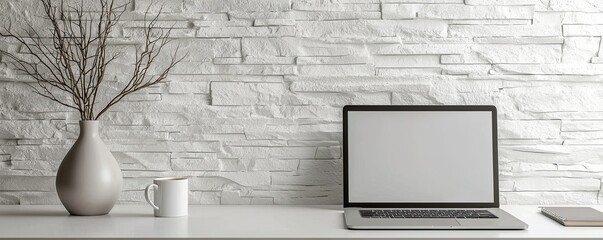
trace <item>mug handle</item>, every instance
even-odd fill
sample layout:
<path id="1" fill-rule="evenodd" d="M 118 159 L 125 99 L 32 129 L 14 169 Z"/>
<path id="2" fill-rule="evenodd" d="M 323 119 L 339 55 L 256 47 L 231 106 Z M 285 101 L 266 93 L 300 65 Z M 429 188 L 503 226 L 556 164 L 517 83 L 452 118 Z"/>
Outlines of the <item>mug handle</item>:
<path id="1" fill-rule="evenodd" d="M 159 206 L 158 208 L 151 199 L 150 196 L 150 189 L 153 188 L 155 189 L 158 188 L 158 185 L 153 183 L 153 184 L 148 185 L 145 189 L 145 196 L 146 200 L 155 210 L 159 210 Z"/>

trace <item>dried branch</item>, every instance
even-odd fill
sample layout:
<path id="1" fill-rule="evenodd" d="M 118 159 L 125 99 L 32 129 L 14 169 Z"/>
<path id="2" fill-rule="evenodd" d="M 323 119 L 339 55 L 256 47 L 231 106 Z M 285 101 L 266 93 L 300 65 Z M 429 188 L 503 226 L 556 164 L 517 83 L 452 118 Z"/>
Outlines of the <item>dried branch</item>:
<path id="1" fill-rule="evenodd" d="M 30 76 L 35 80 L 36 84 L 28 84 L 33 88 L 35 93 L 69 108 L 77 110 L 82 120 L 97 120 L 104 113 L 128 95 L 161 82 L 165 79 L 173 67 L 185 58 L 179 56 L 179 48 L 172 54 L 168 65 L 156 76 L 148 74 L 149 70 L 157 64 L 158 56 L 170 42 L 168 38 L 173 26 L 165 31 L 156 27 L 161 10 L 153 18 L 148 18 L 150 7 L 145 11 L 143 43 L 136 47 L 136 60 L 133 67 L 132 75 L 115 96 L 111 97 L 105 104 L 99 103 L 99 94 L 108 94 L 99 91 L 106 81 L 106 70 L 114 61 L 120 57 L 120 53 L 108 54 L 108 41 L 111 37 L 112 30 L 120 20 L 129 3 L 117 6 L 113 0 L 98 0 L 99 8 L 96 16 L 84 6 L 83 0 L 73 6 L 61 1 L 57 4 L 55 0 L 41 0 L 45 16 L 40 17 L 48 22 L 50 38 L 44 36 L 28 23 L 24 34 L 13 32 L 10 21 L 0 32 L 0 36 L 13 39 L 22 46 L 21 53 L 13 53 L 2 50 L 0 52 L 10 60 L 13 67 L 20 73 Z"/>

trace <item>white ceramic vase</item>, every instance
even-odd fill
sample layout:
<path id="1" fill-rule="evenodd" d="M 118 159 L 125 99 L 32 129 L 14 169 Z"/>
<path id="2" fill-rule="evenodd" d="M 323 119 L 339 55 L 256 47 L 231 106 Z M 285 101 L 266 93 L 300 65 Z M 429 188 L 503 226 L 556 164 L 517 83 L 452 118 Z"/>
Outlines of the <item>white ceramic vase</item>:
<path id="1" fill-rule="evenodd" d="M 56 182 L 56 187 L 59 198 L 66 209 L 73 215 L 91 216 L 92 215 L 101 215 L 109 213 L 115 204 L 121 191 L 122 183 L 122 174 L 119 165 L 107 147 L 101 139 L 98 132 L 99 121 L 80 121 L 80 133 L 78 138 L 61 163 L 57 173 Z"/>

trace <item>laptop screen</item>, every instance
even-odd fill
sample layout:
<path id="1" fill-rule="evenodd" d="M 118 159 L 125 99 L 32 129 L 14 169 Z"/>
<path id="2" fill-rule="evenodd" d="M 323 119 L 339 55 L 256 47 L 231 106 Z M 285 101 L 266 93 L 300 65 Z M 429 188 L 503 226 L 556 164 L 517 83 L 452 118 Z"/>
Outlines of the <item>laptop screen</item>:
<path id="1" fill-rule="evenodd" d="M 347 111 L 347 161 L 348 201 L 359 203 L 494 203 L 493 124 L 492 111 L 374 111 Z"/>

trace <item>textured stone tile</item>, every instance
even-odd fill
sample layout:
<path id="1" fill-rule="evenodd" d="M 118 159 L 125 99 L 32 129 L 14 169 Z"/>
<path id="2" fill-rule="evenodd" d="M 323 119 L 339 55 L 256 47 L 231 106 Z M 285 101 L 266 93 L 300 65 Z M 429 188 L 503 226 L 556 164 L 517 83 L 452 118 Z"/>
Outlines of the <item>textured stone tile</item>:
<path id="1" fill-rule="evenodd" d="M 239 171 L 238 165 L 236 159 L 221 159 L 203 158 L 199 159 L 191 158 L 186 158 L 182 159 L 172 159 L 171 166 L 173 170 L 181 170 L 204 171 Z"/>
<path id="2" fill-rule="evenodd" d="M 234 19 L 236 20 L 226 20 L 228 21 L 220 20 L 197 20 L 192 22 L 192 24 L 196 27 L 205 28 L 209 28 L 230 27 L 249 27 L 253 25 L 253 21 L 245 19 L 243 20 Z"/>
<path id="3" fill-rule="evenodd" d="M 381 44 L 373 46 L 370 46 L 370 52 L 374 54 L 383 55 L 407 55 L 428 54 L 457 54 L 467 52 L 469 52 L 471 46 L 467 44 L 439 44 L 433 43 L 431 44 Z"/>
<path id="4" fill-rule="evenodd" d="M 150 101 L 160 101 L 161 99 L 161 94 L 148 94 L 140 93 L 142 94 L 136 93 L 134 93 L 129 95 L 122 100 L 125 102 L 131 102 Z"/>
<path id="5" fill-rule="evenodd" d="M 451 37 L 499 37 L 503 36 L 514 37 L 549 37 L 562 36 L 561 26 L 549 25 L 538 26 L 538 25 L 519 26 L 511 25 L 490 26 L 482 25 L 484 26 L 474 25 L 451 25 L 450 27 L 449 33 Z M 566 29 L 567 25 L 562 28 Z"/>
<path id="6" fill-rule="evenodd" d="M 596 0 L 550 0 L 549 6 L 551 11 L 566 11 L 587 12 L 599 12 L 603 11 L 603 3 Z"/>
<path id="7" fill-rule="evenodd" d="M 527 25 L 532 24 L 533 19 L 453 19 L 448 22 L 452 25 Z"/>
<path id="8" fill-rule="evenodd" d="M 289 172 L 293 172 L 297 170 L 300 161 L 295 160 L 291 160 L 269 159 L 243 159 L 240 161 L 244 162 L 245 168 L 249 171 L 270 171 Z"/>
<path id="9" fill-rule="evenodd" d="M 438 67 L 440 64 L 440 57 L 436 55 L 375 55 L 370 58 L 371 62 L 377 67 L 431 67 Z"/>
<path id="10" fill-rule="evenodd" d="M 295 36 L 295 27 L 291 26 L 258 26 L 256 27 L 221 27 L 201 28 L 196 31 L 196 37 L 205 38 L 234 37 L 274 37 Z"/>
<path id="11" fill-rule="evenodd" d="M 491 64 L 476 64 L 468 65 L 470 64 L 466 64 L 462 65 L 443 65 L 441 66 L 442 72 L 442 74 L 453 75 L 465 75 L 476 76 L 487 75 L 491 68 Z"/>
<path id="12" fill-rule="evenodd" d="M 29 191 L 55 191 L 55 177 L 39 176 L 6 176 L 0 176 L 0 190 L 9 190 L 16 191 L 14 190 Z"/>
<path id="13" fill-rule="evenodd" d="M 197 31 L 194 29 L 172 29 L 169 33 L 168 38 L 172 39 L 183 38 L 190 38 L 194 37 Z M 146 34 L 143 28 L 124 28 L 123 31 L 119 32 L 121 34 L 123 34 L 123 37 L 138 39 L 146 37 Z M 167 29 L 152 29 L 150 36 L 158 36 L 162 34 L 167 34 Z M 115 37 L 122 37 L 120 34 L 119 36 L 112 36 Z M 116 35 L 118 32 L 115 32 Z"/>
<path id="14" fill-rule="evenodd" d="M 37 160 L 52 161 L 57 163 L 61 161 L 72 145 L 44 145 L 40 146 L 28 145 L 23 146 L 3 146 L 3 152 L 11 154 L 11 161 L 18 161 L 16 160 L 26 161 Z"/>
<path id="15" fill-rule="evenodd" d="M 535 5 L 537 4 L 541 1 L 535 0 L 465 0 L 465 4 L 470 5 L 504 5 Z"/>
<path id="16" fill-rule="evenodd" d="M 31 23 L 32 27 L 39 30 L 44 29 L 46 22 L 35 16 L 40 16 L 44 14 L 44 9 L 42 4 L 37 1 L 31 0 L 25 0 L 21 1 L 17 1 L 13 2 L 9 1 L 4 1 L 0 2 L 0 8 L 5 10 L 1 16 L 0 14 L 0 22 L 9 23 L 7 22 L 18 23 Z M 28 11 L 24 11 L 25 8 Z M 16 28 L 11 30 L 17 30 Z"/>
<path id="17" fill-rule="evenodd" d="M 170 75 L 165 79 L 169 82 L 207 82 L 209 87 L 209 82 L 218 81 L 222 82 L 225 81 L 232 81 L 239 82 L 243 81 L 248 82 L 283 82 L 283 76 L 249 75 L 237 75 L 220 74 L 216 75 Z"/>
<path id="18" fill-rule="evenodd" d="M 229 11 L 229 12 L 225 14 L 227 15 L 227 19 L 234 20 L 241 20 L 254 21 L 257 19 L 290 19 L 291 17 L 291 11 L 281 12 L 261 11 L 255 12 L 233 11 Z"/>
<path id="19" fill-rule="evenodd" d="M 354 12 L 348 11 L 344 12 L 322 11 L 317 12 L 311 11 L 292 11 L 291 13 L 292 17 L 296 20 L 346 20 L 369 19 L 381 19 L 381 12 Z"/>
<path id="20" fill-rule="evenodd" d="M 299 172 L 309 173 L 316 172 L 343 172 L 343 161 L 341 160 L 301 160 L 299 164 L 299 169 L 298 167 Z"/>
<path id="21" fill-rule="evenodd" d="M 39 138 L 48 138 L 61 137 L 60 130 L 64 130 L 66 126 L 65 122 L 61 121 L 54 121 L 48 120 L 44 121 L 36 120 L 26 121 L 4 120 L 0 120 L 0 138 L 9 139 L 26 138 L 30 138 L 34 139 Z"/>
<path id="22" fill-rule="evenodd" d="M 564 38 L 560 37 L 480 37 L 475 38 L 475 42 L 480 43 L 505 44 L 561 44 L 564 42 Z"/>
<path id="23" fill-rule="evenodd" d="M 601 100 L 601 96 L 597 93 L 599 89 L 588 87 L 566 87 L 557 86 L 544 89 L 544 87 L 529 87 L 525 88 L 509 89 L 504 91 L 507 96 L 518 102 L 524 103 L 518 107 L 521 111 L 532 112 L 553 112 L 557 111 L 562 112 L 589 111 L 597 111 L 603 107 L 597 102 Z M 580 94 L 575 93 L 580 92 Z"/>
<path id="24" fill-rule="evenodd" d="M 597 56 L 599 49 L 601 38 L 599 37 L 566 37 L 563 47 L 563 54 L 562 63 L 590 63 L 592 58 Z"/>
<path id="25" fill-rule="evenodd" d="M 291 26 L 295 25 L 295 20 L 293 19 L 258 19 L 254 21 L 254 26 Z"/>
<path id="26" fill-rule="evenodd" d="M 557 120 L 537 120 L 533 121 L 513 120 L 503 120 L 499 122 L 499 138 L 511 138 L 515 139 L 520 138 L 535 138 L 539 139 L 550 138 L 559 138 L 561 129 L 561 121 Z"/>
<path id="27" fill-rule="evenodd" d="M 603 121 L 597 120 L 566 120 L 562 121 L 562 131 L 603 131 Z"/>
<path id="28" fill-rule="evenodd" d="M 255 107 L 255 111 L 252 113 L 252 117 L 256 118 L 260 117 L 263 118 L 280 119 L 295 120 L 300 121 L 313 119 L 311 122 L 318 120 L 323 121 L 332 121 L 341 122 L 341 109 L 337 107 L 327 106 L 323 106 L 317 105 L 319 106 L 259 106 Z"/>
<path id="29" fill-rule="evenodd" d="M 297 38 L 286 37 L 282 38 L 243 38 L 242 43 L 243 55 L 247 57 L 250 56 L 256 56 L 260 57 L 267 56 L 273 57 L 294 56 L 336 56 L 340 57 L 350 55 L 361 55 L 354 53 L 362 52 L 360 48 L 355 46 L 333 44 L 326 41 L 314 39 L 303 39 Z"/>
<path id="30" fill-rule="evenodd" d="M 423 94 L 425 93 L 407 92 L 394 92 L 393 94 L 392 92 L 392 97 L 391 104 L 394 105 L 430 105 L 443 104 L 433 96 Z"/>
<path id="31" fill-rule="evenodd" d="M 100 6 L 102 5 L 98 2 L 91 2 L 84 4 L 80 6 L 81 2 L 82 1 L 72 0 L 65 0 L 63 4 L 67 6 L 80 8 L 81 7 L 86 11 L 99 11 Z M 114 3 L 115 6 L 119 6 L 131 4 L 131 2 L 127 0 L 115 0 Z"/>
<path id="32" fill-rule="evenodd" d="M 337 159 L 341 157 L 341 147 L 337 146 L 330 146 L 328 147 L 318 147 L 316 153 L 315 158 L 318 159 Z"/>
<path id="33" fill-rule="evenodd" d="M 176 46 L 180 52 L 187 55 L 183 61 L 206 61 L 209 59 L 216 57 L 241 57 L 240 41 L 237 39 L 179 39 L 174 41 L 165 48 L 165 53 L 169 54 L 176 50 Z"/>
<path id="34" fill-rule="evenodd" d="M 321 64 L 325 65 L 332 64 L 349 65 L 354 64 L 364 64 L 369 62 L 369 58 L 365 56 L 338 56 L 332 57 L 329 56 L 325 57 L 297 57 L 295 62 L 299 65 L 314 65 Z"/>
<path id="35" fill-rule="evenodd" d="M 261 147 L 231 147 L 230 149 L 234 157 L 252 157 L 250 158 L 259 157 L 277 158 L 286 159 L 309 159 L 314 158 L 316 151 L 316 147 Z"/>
<path id="36" fill-rule="evenodd" d="M 220 203 L 221 194 L 218 192 L 208 192 L 194 191 L 189 194 L 189 204 L 203 204 L 201 205 L 209 204 L 213 205 L 217 204 L 221 204 Z"/>
<path id="37" fill-rule="evenodd" d="M 188 12 L 222 12 L 239 11 L 246 12 L 269 11 L 286 11 L 290 9 L 290 4 L 288 0 L 253 0 L 249 1 L 231 0 L 184 0 L 184 10 Z"/>
<path id="38" fill-rule="evenodd" d="M 215 65 L 207 63 L 183 62 L 172 69 L 174 74 L 193 75 L 201 74 L 202 75 L 295 75 L 297 72 L 297 68 L 293 65 Z"/>
<path id="39" fill-rule="evenodd" d="M 515 189 L 518 191 L 581 191 L 598 191 L 600 188 L 600 179 L 583 179 L 561 178 L 524 178 L 515 180 Z"/>
<path id="40" fill-rule="evenodd" d="M 382 7 L 382 19 L 413 19 L 418 17 L 418 10 L 424 5 L 412 4 L 382 4 L 381 9 Z"/>
<path id="41" fill-rule="evenodd" d="M 153 178 L 151 177 L 137 177 L 139 178 L 124 177 L 123 180 L 122 190 L 125 191 L 131 192 L 136 191 L 144 191 L 144 190 L 149 184 L 153 182 Z"/>
<path id="42" fill-rule="evenodd" d="M 443 74 L 442 69 L 438 67 L 416 67 L 412 68 L 376 68 L 376 75 L 380 77 L 394 77 L 407 75 L 424 76 L 437 76 Z"/>
<path id="43" fill-rule="evenodd" d="M 34 205 L 56 205 L 61 203 L 55 191 L 49 192 L 41 192 L 33 191 L 29 192 L 25 191 L 14 192 L 13 190 L 9 192 L 3 193 L 0 194 L 0 202 L 4 204 L 11 204 Z"/>
<path id="44" fill-rule="evenodd" d="M 250 128 L 245 131 L 246 135 L 249 139 L 287 139 L 310 140 L 339 140 L 342 135 L 342 128 L 341 124 L 307 124 L 305 125 L 269 125 L 251 128 Z M 291 146 L 315 146 L 317 145 L 299 144 L 288 144 Z"/>
<path id="45" fill-rule="evenodd" d="M 252 204 L 253 197 L 243 195 L 240 191 L 235 191 L 229 190 L 231 191 L 223 191 L 221 194 L 221 199 L 220 204 L 229 205 L 235 205 L 248 204 L 246 205 Z"/>
<path id="46" fill-rule="evenodd" d="M 319 92 L 299 92 L 286 97 L 283 99 L 283 103 L 290 105 L 326 105 L 343 107 L 345 105 L 387 105 L 391 103 L 391 94 L 387 92 L 375 93 L 344 93 L 336 92 L 332 93 L 326 92 L 327 93 Z"/>
<path id="47" fill-rule="evenodd" d="M 183 0 L 178 0 L 163 2 L 160 4 L 152 0 L 136 0 L 134 3 L 134 11 L 141 12 L 146 12 L 147 10 L 154 13 L 162 12 L 169 13 L 182 12 L 183 4 Z"/>
<path id="48" fill-rule="evenodd" d="M 563 35 L 566 36 L 599 36 L 603 35 L 603 25 L 563 25 Z"/>
<path id="49" fill-rule="evenodd" d="M 242 38 L 242 51 L 245 56 L 295 56 L 297 51 L 300 46 L 299 40 L 292 38 Z"/>
<path id="50" fill-rule="evenodd" d="M 603 24 L 603 13 L 597 12 L 592 13 L 584 12 L 567 12 L 563 14 L 563 17 L 562 22 L 565 24 Z"/>
<path id="51" fill-rule="evenodd" d="M 368 2 L 364 3 L 359 1 L 351 3 L 340 3 L 326 2 L 318 0 L 313 0 L 309 1 L 294 1 L 292 4 L 292 10 L 311 11 L 355 11 L 360 12 L 375 11 L 379 11 L 380 7 L 378 3 L 374 3 Z"/>
<path id="52" fill-rule="evenodd" d="M 189 27 L 189 22 L 187 21 L 170 21 L 158 20 L 154 23 L 154 27 L 164 29 L 172 28 L 177 29 L 185 29 Z M 125 28 L 143 28 L 149 26 L 150 23 L 147 21 L 129 21 L 121 23 L 120 22 L 119 26 Z M 129 54 L 127 55 L 134 56 L 134 54 L 133 54 Z"/>
<path id="53" fill-rule="evenodd" d="M 54 102 L 45 99 L 37 95 L 32 94 L 32 89 L 24 83 L 14 82 L 0 82 L 0 90 L 2 90 L 2 103 L 0 106 L 0 114 L 5 119 L 11 119 L 15 118 L 19 119 L 18 116 L 33 112 L 50 112 L 48 111 L 56 112 L 67 111 L 66 107 L 60 105 Z"/>
<path id="54" fill-rule="evenodd" d="M 504 202 L 504 204 L 525 204 L 544 205 L 567 204 L 583 204 L 581 205 L 597 204 L 597 192 L 501 192 L 501 202 Z"/>
<path id="55" fill-rule="evenodd" d="M 208 82 L 172 82 L 168 83 L 168 91 L 169 93 L 178 94 L 199 93 L 208 94 L 210 93 L 210 83 Z"/>
<path id="56" fill-rule="evenodd" d="M 534 25 L 556 25 L 558 26 L 563 24 L 564 23 L 565 15 L 567 13 L 559 12 L 539 11 L 534 13 L 534 17 L 532 21 L 533 26 Z"/>
<path id="57" fill-rule="evenodd" d="M 334 185 L 341 184 L 343 180 L 342 179 L 342 173 L 335 173 L 327 175 L 319 174 L 292 175 L 285 173 L 281 174 L 272 174 L 272 183 L 275 185 L 306 185 L 319 186 Z"/>
<path id="58" fill-rule="evenodd" d="M 570 141 L 575 139 L 578 141 L 572 141 L 572 145 L 585 144 L 589 145 L 596 144 L 597 144 L 597 141 L 593 141 L 591 140 L 595 140 L 603 138 L 603 133 L 599 131 L 571 131 L 569 132 L 562 132 L 561 135 L 564 139 L 570 140 Z M 593 142 L 589 142 L 589 140 L 592 141 Z"/>
<path id="59" fill-rule="evenodd" d="M 286 140 L 278 139 L 255 139 L 252 137 L 247 138 L 247 133 L 248 131 L 246 130 L 245 134 L 240 134 L 244 137 L 239 139 L 225 140 L 221 141 L 226 145 L 231 146 L 243 147 L 258 146 L 268 146 L 272 147 L 283 146 L 288 146 L 287 142 Z"/>
<path id="60" fill-rule="evenodd" d="M 413 20 L 391 21 L 357 20 L 350 20 L 348 21 L 299 21 L 296 23 L 298 35 L 304 37 L 351 37 L 364 36 L 369 37 L 392 36 L 415 37 L 447 37 L 447 25 L 444 21 L 430 20 Z"/>
<path id="61" fill-rule="evenodd" d="M 461 4 L 383 4 L 383 19 L 390 19 L 424 18 L 433 19 L 533 19 L 534 6 L 472 6 Z"/>
<path id="62" fill-rule="evenodd" d="M 124 145 L 111 145 L 109 146 L 112 151 L 127 151 L 150 152 L 189 152 L 214 152 L 219 151 L 219 143 L 214 141 L 199 141 L 195 142 L 159 142 L 154 144 Z"/>
<path id="63" fill-rule="evenodd" d="M 460 4 L 464 3 L 464 0 L 421 0 L 420 3 L 430 3 L 428 4 L 437 3 L 458 4 Z M 382 0 L 383 3 L 419 3 L 419 1 L 417 0 Z"/>
<path id="64" fill-rule="evenodd" d="M 241 58 L 233 57 L 227 57 L 225 58 L 214 58 L 212 63 L 216 65 L 226 64 L 227 65 L 241 64 L 242 63 L 242 59 Z"/>
<path id="65" fill-rule="evenodd" d="M 533 146 L 501 146 L 499 150 L 501 161 L 514 161 L 530 163 L 567 164 L 575 164 L 581 162 L 585 164 L 601 164 L 600 157 L 602 149 L 598 146 L 594 145 L 581 145 L 573 146 L 551 145 L 537 145 Z M 525 175 L 528 176 L 535 174 L 533 172 Z"/>
<path id="66" fill-rule="evenodd" d="M 535 75 L 520 74 L 516 75 L 492 75 L 479 77 L 482 79 L 505 80 L 512 81 L 517 81 L 514 83 L 521 83 L 521 81 L 534 81 L 534 86 L 541 86 L 547 82 L 571 83 L 582 82 L 586 83 L 591 82 L 595 82 L 603 78 L 599 75 L 583 75 L 579 76 L 573 75 L 541 75 L 539 74 Z M 525 86 L 529 86 L 531 84 L 522 84 Z"/>
<path id="67" fill-rule="evenodd" d="M 281 101 L 282 96 L 286 91 L 282 83 L 256 83 L 234 82 L 212 82 L 211 87 L 211 91 L 212 105 L 264 105 Z"/>
<path id="68" fill-rule="evenodd" d="M 603 64 L 603 58 L 599 57 L 594 57 L 591 59 L 591 63 L 596 64 Z"/>
<path id="69" fill-rule="evenodd" d="M 491 63 L 558 63 L 561 61 L 562 49 L 560 45 L 534 45 L 536 44 L 524 45 L 498 44 L 486 44 L 482 45 L 470 46 L 471 52 L 461 55 L 446 55 L 442 56 L 441 63 L 460 64 Z"/>
<path id="70" fill-rule="evenodd" d="M 266 172 L 204 172 L 201 176 L 196 178 L 190 179 L 191 190 L 217 190 L 214 188 L 218 187 L 224 189 L 242 189 L 253 186 L 256 187 L 270 185 L 270 174 Z M 215 184 L 220 183 L 219 186 Z"/>
<path id="71" fill-rule="evenodd" d="M 394 91 L 398 90 L 405 91 L 424 91 L 429 89 L 429 84 L 421 83 L 412 79 L 396 78 L 364 77 L 352 77 L 348 78 L 344 77 L 318 78 L 319 77 L 292 77 L 291 91 L 310 92 L 345 92 L 364 91 L 368 92 L 389 91 Z"/>
<path id="72" fill-rule="evenodd" d="M 170 153 L 151 153 L 129 152 L 115 152 L 111 152 L 115 158 L 120 163 L 122 170 L 133 170 L 131 169 L 140 170 L 171 170 L 170 165 Z"/>
<path id="73" fill-rule="evenodd" d="M 539 74 L 552 75 L 557 74 L 580 75 L 599 75 L 603 74 L 603 66 L 594 64 L 526 64 L 497 64 L 493 66 L 492 74 Z"/>
<path id="74" fill-rule="evenodd" d="M 15 196 L 14 194 L 8 193 L 0 193 L 0 204 L 5 205 L 18 205 L 20 204 L 20 200 L 19 197 Z"/>
<path id="75" fill-rule="evenodd" d="M 371 76 L 375 75 L 374 66 L 366 64 L 359 65 L 301 65 L 297 68 L 299 69 L 298 75 L 303 76 Z"/>
<path id="76" fill-rule="evenodd" d="M 332 204 L 339 201 L 338 199 L 342 199 L 343 195 L 341 191 L 331 189 L 319 190 L 290 191 L 286 190 L 272 190 L 271 192 L 265 191 L 258 193 L 263 195 L 274 196 L 274 204 L 297 205 L 307 202 L 311 204 L 318 204 L 316 205 L 325 204 Z"/>

